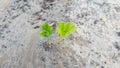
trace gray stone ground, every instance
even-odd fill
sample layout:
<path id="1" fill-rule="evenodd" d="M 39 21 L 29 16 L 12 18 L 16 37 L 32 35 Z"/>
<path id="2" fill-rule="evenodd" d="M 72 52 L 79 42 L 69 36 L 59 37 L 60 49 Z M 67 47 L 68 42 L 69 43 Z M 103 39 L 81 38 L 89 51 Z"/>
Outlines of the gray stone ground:
<path id="1" fill-rule="evenodd" d="M 0 53 L 0 68 L 120 68 L 120 0 L 0 0 Z M 75 33 L 67 38 L 66 38 L 62 44 L 57 44 L 58 36 L 57 34 L 52 35 L 51 40 L 52 44 L 50 45 L 47 44 L 47 39 L 38 36 L 40 31 L 41 24 L 45 23 L 43 22 L 48 22 L 53 25 L 55 31 L 55 29 L 56 25 L 61 21 L 66 21 L 64 22 L 70 21 L 77 25 L 77 29 L 76 33 Z"/>

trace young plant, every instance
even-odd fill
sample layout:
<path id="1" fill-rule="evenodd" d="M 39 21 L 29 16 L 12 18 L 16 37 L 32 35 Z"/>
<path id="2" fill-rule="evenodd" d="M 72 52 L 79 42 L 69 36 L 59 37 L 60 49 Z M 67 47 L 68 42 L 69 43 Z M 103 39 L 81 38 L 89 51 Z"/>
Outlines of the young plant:
<path id="1" fill-rule="evenodd" d="M 65 22 L 60 22 L 58 26 L 57 31 L 58 32 L 60 36 L 59 43 L 61 43 L 63 39 L 67 37 L 76 31 L 77 27 L 70 22 L 64 23 Z"/>
<path id="2" fill-rule="evenodd" d="M 45 23 L 44 25 L 43 23 L 41 30 L 42 28 L 42 33 L 41 31 L 40 36 L 45 37 L 49 38 L 48 39 L 48 43 L 50 44 L 50 37 L 53 33 L 53 30 L 51 26 L 47 23 Z"/>

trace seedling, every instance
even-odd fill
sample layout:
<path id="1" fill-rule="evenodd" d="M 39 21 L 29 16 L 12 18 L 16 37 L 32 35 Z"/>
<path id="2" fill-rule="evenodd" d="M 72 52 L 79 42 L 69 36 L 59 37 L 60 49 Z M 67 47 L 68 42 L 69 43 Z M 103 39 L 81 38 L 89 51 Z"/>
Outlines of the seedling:
<path id="1" fill-rule="evenodd" d="M 58 32 L 60 36 L 59 41 L 59 43 L 61 43 L 63 39 L 67 37 L 76 31 L 77 27 L 70 22 L 64 23 L 66 22 L 60 22 L 58 26 L 57 31 Z"/>
<path id="2" fill-rule="evenodd" d="M 50 44 L 50 37 L 53 33 L 53 30 L 51 26 L 46 22 L 47 23 L 43 24 L 41 30 L 42 28 L 42 33 L 41 31 L 40 36 L 45 37 L 49 38 L 48 39 L 48 43 Z"/>

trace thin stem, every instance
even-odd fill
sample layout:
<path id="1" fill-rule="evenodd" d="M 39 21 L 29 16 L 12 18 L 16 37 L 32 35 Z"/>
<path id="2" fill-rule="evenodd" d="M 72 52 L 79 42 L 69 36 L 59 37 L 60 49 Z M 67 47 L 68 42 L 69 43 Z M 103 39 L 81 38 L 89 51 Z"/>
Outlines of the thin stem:
<path id="1" fill-rule="evenodd" d="M 61 36 L 59 39 L 59 44 L 61 44 L 63 39 L 62 38 Z"/>
<path id="2" fill-rule="evenodd" d="M 48 44 L 50 44 L 50 37 L 48 37 Z"/>

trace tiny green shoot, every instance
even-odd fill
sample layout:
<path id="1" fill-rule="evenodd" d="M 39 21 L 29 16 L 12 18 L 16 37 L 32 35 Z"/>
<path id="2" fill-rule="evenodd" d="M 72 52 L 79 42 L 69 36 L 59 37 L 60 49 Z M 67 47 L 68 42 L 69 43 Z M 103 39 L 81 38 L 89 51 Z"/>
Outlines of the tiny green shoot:
<path id="1" fill-rule="evenodd" d="M 39 35 L 43 37 L 47 37 L 48 38 L 48 42 L 50 45 L 50 37 L 53 33 L 53 30 L 51 26 L 50 26 L 47 22 L 43 24 L 41 28 L 42 30 L 42 31 Z"/>
<path id="2" fill-rule="evenodd" d="M 63 39 L 67 37 L 75 32 L 77 28 L 75 25 L 70 22 L 64 23 L 66 22 L 60 22 L 58 26 L 57 31 L 58 32 L 60 36 L 59 41 L 59 43 L 61 43 Z"/>

